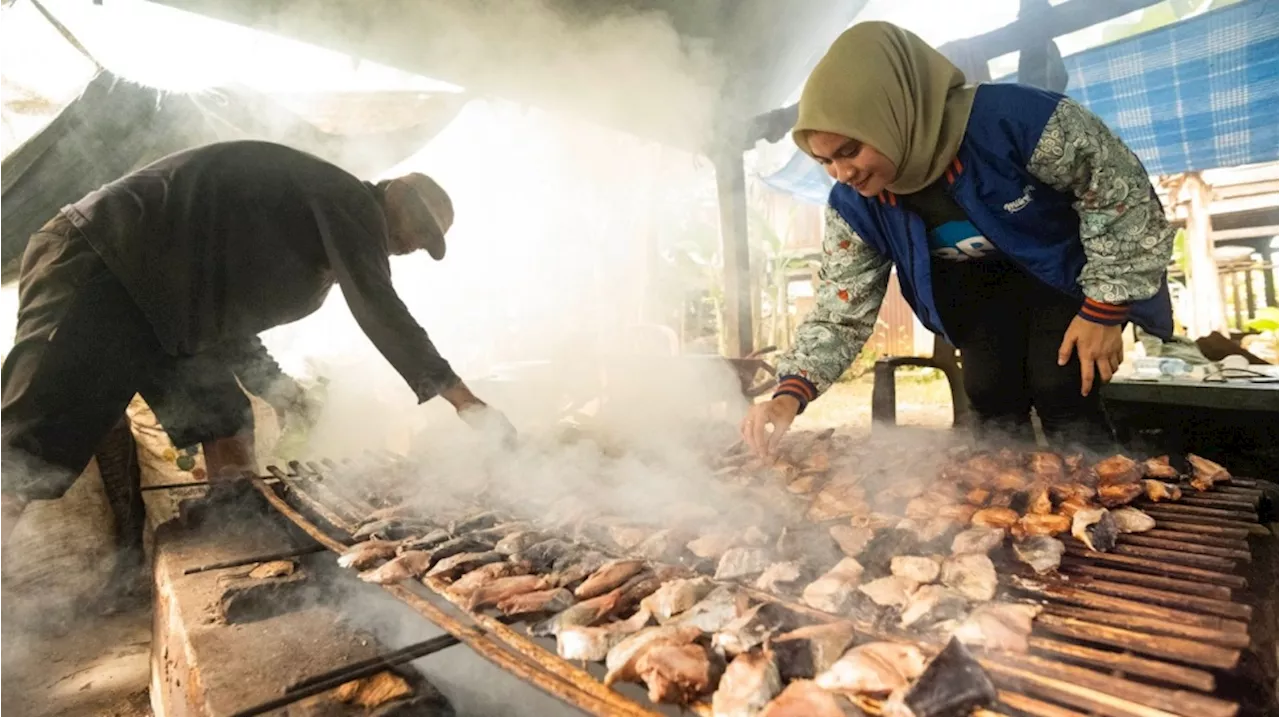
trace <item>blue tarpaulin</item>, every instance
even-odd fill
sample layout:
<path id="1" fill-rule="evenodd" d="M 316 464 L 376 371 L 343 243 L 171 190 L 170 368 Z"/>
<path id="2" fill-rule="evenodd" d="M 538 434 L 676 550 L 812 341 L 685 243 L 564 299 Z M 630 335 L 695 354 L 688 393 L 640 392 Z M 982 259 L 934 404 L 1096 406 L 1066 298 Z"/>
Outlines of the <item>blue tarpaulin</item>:
<path id="1" fill-rule="evenodd" d="M 1280 4 L 1275 0 L 1247 0 L 1169 26 L 1064 58 L 1069 80 L 1066 93 L 1100 116 L 1138 155 L 1150 174 L 1170 174 L 1277 160 L 1280 139 Z M 785 167 L 762 180 L 766 185 L 806 202 L 825 203 L 831 183 L 822 168 L 798 151 Z M 996 81 L 1014 81 L 1015 76 Z"/>

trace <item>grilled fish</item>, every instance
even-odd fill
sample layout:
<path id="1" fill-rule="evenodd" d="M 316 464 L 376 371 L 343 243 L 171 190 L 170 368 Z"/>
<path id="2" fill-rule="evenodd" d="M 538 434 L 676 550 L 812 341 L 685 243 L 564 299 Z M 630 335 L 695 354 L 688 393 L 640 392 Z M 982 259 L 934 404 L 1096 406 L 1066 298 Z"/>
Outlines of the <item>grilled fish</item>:
<path id="1" fill-rule="evenodd" d="M 994 565 L 986 554 L 964 554 L 951 556 L 942 564 L 940 580 L 943 585 L 953 588 L 968 598 L 975 601 L 989 601 L 994 597 L 997 585 L 997 577 Z"/>
<path id="2" fill-rule="evenodd" d="M 1091 550 L 1102 552 L 1108 552 L 1115 546 L 1118 533 L 1118 528 L 1109 511 L 1104 508 L 1079 510 L 1074 514 L 1072 522 L 1072 535 L 1083 543 Z"/>
<path id="3" fill-rule="evenodd" d="M 772 647 L 778 658 L 780 671 L 784 680 L 801 679 L 810 679 L 830 668 L 845 652 L 854 639 L 856 632 L 853 623 L 846 621 L 836 621 L 801 627 L 777 636 L 772 642 Z"/>
<path id="4" fill-rule="evenodd" d="M 629 619 L 598 626 L 588 626 L 572 625 L 563 627 L 556 633 L 558 655 L 562 658 L 570 660 L 593 661 L 604 660 L 611 649 L 624 639 L 642 629 L 649 621 L 651 617 L 647 611 L 640 610 Z"/>
<path id="5" fill-rule="evenodd" d="M 703 632 L 713 633 L 721 629 L 745 612 L 747 608 L 746 598 L 728 586 L 719 586 L 688 610 L 668 621 L 667 625 L 680 625 L 695 626 Z"/>
<path id="6" fill-rule="evenodd" d="M 381 561 L 390 559 L 395 556 L 399 542 L 383 540 L 370 540 L 353 545 L 342 553 L 337 560 L 339 566 L 359 570 L 367 570 Z"/>
<path id="7" fill-rule="evenodd" d="M 819 523 L 831 520 L 850 517 L 867 511 L 868 507 L 865 500 L 865 489 L 858 483 L 832 480 L 816 493 L 807 512 L 807 517 L 810 521 Z"/>
<path id="8" fill-rule="evenodd" d="M 592 598 L 610 591 L 618 587 L 644 569 L 645 561 L 630 559 L 609 561 L 595 571 L 574 591 L 575 597 L 582 599 Z"/>
<path id="9" fill-rule="evenodd" d="M 1015 537 L 1036 536 L 1049 536 L 1070 531 L 1071 518 L 1062 514 L 1049 514 L 1045 515 L 1029 513 L 1020 518 L 1017 524 L 1012 527 L 1011 532 Z"/>
<path id="10" fill-rule="evenodd" d="M 442 529 L 434 529 L 420 536 L 409 538 L 400 542 L 397 552 L 401 553 L 413 550 L 417 550 L 428 551 L 441 545 L 450 540 L 452 536 L 446 531 Z"/>
<path id="11" fill-rule="evenodd" d="M 470 532 L 490 528 L 501 522 L 501 516 L 493 511 L 485 511 L 450 522 L 447 529 L 452 535 L 459 535 Z"/>
<path id="12" fill-rule="evenodd" d="M 553 572 L 549 576 L 553 583 L 561 587 L 572 589 L 609 561 L 607 556 L 597 551 L 572 551 L 554 562 L 552 568 Z"/>
<path id="13" fill-rule="evenodd" d="M 950 717 L 954 715 L 971 715 L 976 709 L 994 706 L 997 700 L 997 692 L 989 677 L 978 662 L 960 641 L 953 639 L 929 663 L 924 671 L 906 692 L 903 701 L 913 717 Z"/>
<path id="14" fill-rule="evenodd" d="M 673 529 L 663 529 L 653 533 L 631 551 L 636 556 L 656 562 L 675 562 L 683 551 L 687 533 Z"/>
<path id="15" fill-rule="evenodd" d="M 609 537 L 618 547 L 625 551 L 636 547 L 652 534 L 652 529 L 637 526 L 625 525 L 608 526 Z"/>
<path id="16" fill-rule="evenodd" d="M 1206 491 L 1212 488 L 1213 484 L 1220 482 L 1228 482 L 1232 477 L 1228 471 L 1220 465 L 1207 459 L 1188 453 L 1186 458 L 1192 469 L 1191 485 L 1198 491 Z"/>
<path id="17" fill-rule="evenodd" d="M 485 552 L 463 553 L 454 555 L 439 561 L 427 572 L 426 577 L 432 578 L 446 582 L 451 582 L 484 565 L 507 560 L 507 556 L 495 551 L 483 551 Z"/>
<path id="18" fill-rule="evenodd" d="M 726 668 L 712 697 L 712 717 L 752 717 L 765 707 L 783 688 L 775 656 L 767 649 L 739 653 Z"/>
<path id="19" fill-rule="evenodd" d="M 710 579 L 703 576 L 690 579 L 679 579 L 665 583 L 656 591 L 642 601 L 641 608 L 649 611 L 659 623 L 664 623 L 674 616 L 683 613 L 709 594 L 717 585 Z"/>
<path id="20" fill-rule="evenodd" d="M 765 570 L 771 563 L 769 552 L 761 548 L 732 548 L 722 555 L 717 566 L 715 578 L 719 580 L 728 580 L 742 578 L 757 575 Z"/>
<path id="21" fill-rule="evenodd" d="M 551 586 L 545 576 L 527 575 L 519 575 L 496 579 L 473 590 L 470 594 L 466 609 L 474 611 L 497 605 L 513 597 L 530 593 L 546 590 Z"/>
<path id="22" fill-rule="evenodd" d="M 488 563 L 469 572 L 453 583 L 447 590 L 450 594 L 465 600 L 470 599 L 475 591 L 503 578 L 526 575 L 530 567 L 526 564 L 507 561 Z"/>
<path id="23" fill-rule="evenodd" d="M 963 615 L 967 609 L 968 602 L 965 596 L 952 588 L 933 584 L 920 586 L 911 596 L 908 604 L 901 612 L 901 626 L 906 627 L 926 627 L 945 620 L 954 619 Z"/>
<path id="24" fill-rule="evenodd" d="M 833 693 L 820 687 L 812 679 L 794 680 L 759 713 L 759 717 L 862 717 L 862 711 L 846 700 L 842 704 Z"/>
<path id="25" fill-rule="evenodd" d="M 491 544 L 464 536 L 449 540 L 427 551 L 431 556 L 431 567 L 439 562 L 460 554 L 485 552 L 491 550 Z"/>
<path id="26" fill-rule="evenodd" d="M 1100 486 L 1128 484 L 1137 483 L 1143 476 L 1144 471 L 1137 462 L 1123 455 L 1115 455 L 1101 461 L 1094 465 L 1093 470 L 1098 476 Z"/>
<path id="27" fill-rule="evenodd" d="M 379 520 L 367 523 L 360 527 L 352 536 L 355 540 L 364 540 L 370 538 L 374 538 L 386 540 L 398 540 L 416 535 L 425 534 L 435 527 L 425 520 L 406 517 L 397 517 Z"/>
<path id="28" fill-rule="evenodd" d="M 604 678 L 604 685 L 610 686 L 619 681 L 633 681 L 639 679 L 639 675 L 635 672 L 636 663 L 646 650 L 659 645 L 673 645 L 677 646 L 691 643 L 703 633 L 697 626 L 691 625 L 678 626 L 674 625 L 646 628 L 625 638 L 608 651 L 606 658 L 607 673 Z"/>
<path id="29" fill-rule="evenodd" d="M 906 687 L 924 671 L 926 663 L 925 655 L 913 644 L 894 642 L 871 642 L 850 649 L 829 669 L 816 677 L 815 681 L 821 688 L 852 695 L 882 696 Z"/>
<path id="30" fill-rule="evenodd" d="M 1142 465 L 1143 471 L 1146 478 L 1161 480 L 1176 480 L 1180 477 L 1177 469 L 1173 467 L 1170 463 L 1169 457 L 1166 455 L 1147 459 Z"/>
<path id="31" fill-rule="evenodd" d="M 1028 468 L 1039 478 L 1052 482 L 1059 480 L 1065 475 L 1066 467 L 1062 457 L 1055 453 L 1038 451 L 1031 453 L 1028 457 Z"/>
<path id="32" fill-rule="evenodd" d="M 656 703 L 690 704 L 711 690 L 718 680 L 720 671 L 707 650 L 699 644 L 687 644 L 682 646 L 664 645 L 654 646 L 641 655 L 636 664 L 636 671 L 647 687 L 649 699 Z"/>
<path id="33" fill-rule="evenodd" d="M 981 509 L 974 513 L 970 522 L 974 526 L 989 527 L 1007 529 L 1011 527 L 1018 521 L 1020 517 L 1016 511 L 1005 507 L 993 507 Z"/>
<path id="34" fill-rule="evenodd" d="M 1140 482 L 1132 483 L 1099 485 L 1098 492 L 1098 500 L 1105 507 L 1112 508 L 1127 504 L 1141 495 L 1145 492 L 1145 486 Z"/>
<path id="35" fill-rule="evenodd" d="M 508 555 L 515 555 L 538 543 L 546 540 L 550 537 L 544 533 L 534 530 L 519 530 L 511 533 L 499 540 L 493 549 Z"/>
<path id="36" fill-rule="evenodd" d="M 598 623 L 614 612 L 622 595 L 621 587 L 607 593 L 575 604 L 545 620 L 529 627 L 529 633 L 536 637 L 556 635 L 560 629 L 570 626 L 590 626 Z"/>
<path id="37" fill-rule="evenodd" d="M 807 606 L 833 613 L 842 613 L 850 607 L 863 572 L 863 566 L 852 558 L 845 558 L 830 570 L 804 588 L 801 599 Z"/>
<path id="38" fill-rule="evenodd" d="M 930 557 L 920 556 L 897 556 L 891 559 L 890 570 L 892 575 L 902 577 L 918 584 L 924 584 L 934 582 L 938 578 L 940 571 L 940 565 L 938 561 Z"/>
<path id="39" fill-rule="evenodd" d="M 986 554 L 1002 545 L 1005 535 L 1005 530 L 1001 528 L 978 526 L 967 529 L 956 535 L 953 539 L 951 550 L 953 554 L 975 553 Z"/>
<path id="40" fill-rule="evenodd" d="M 563 540 L 555 538 L 551 538 L 535 544 L 515 554 L 513 559 L 529 563 L 534 573 L 544 573 L 551 570 L 555 561 L 573 550 L 581 550 L 576 546 Z"/>
<path id="41" fill-rule="evenodd" d="M 1181 499 L 1182 495 L 1181 489 L 1177 486 L 1162 482 L 1158 480 L 1147 479 L 1142 482 L 1148 499 L 1154 502 L 1169 500 L 1175 501 Z"/>
<path id="42" fill-rule="evenodd" d="M 512 534 L 526 531 L 533 527 L 528 521 L 509 521 L 507 522 L 500 522 L 490 527 L 468 531 L 468 535 L 478 540 L 489 542 L 497 542 Z"/>
<path id="43" fill-rule="evenodd" d="M 769 636 L 776 633 L 785 632 L 797 626 L 795 615 L 773 603 L 761 603 L 751 608 L 716 632 L 712 637 L 711 646 L 717 653 L 730 657 L 746 652 L 764 643 Z"/>
<path id="44" fill-rule="evenodd" d="M 774 593 L 793 588 L 802 576 L 802 568 L 797 562 L 774 562 L 759 576 L 755 582 L 756 589 Z"/>
<path id="45" fill-rule="evenodd" d="M 1032 630 L 1032 621 L 1040 612 L 1040 606 L 1021 603 L 996 603 L 978 606 L 953 632 L 953 636 L 966 644 L 980 646 L 986 649 L 1026 652 L 1028 648 L 1027 638 Z"/>
<path id="46" fill-rule="evenodd" d="M 713 532 L 704 535 L 687 543 L 686 549 L 697 557 L 705 559 L 719 559 L 725 552 L 739 543 L 740 539 L 739 534 L 728 532 Z"/>
<path id="47" fill-rule="evenodd" d="M 430 564 L 431 554 L 423 551 L 413 551 L 402 554 L 375 569 L 359 574 L 362 581 L 378 584 L 392 584 L 404 580 L 418 577 L 427 571 Z"/>
<path id="48" fill-rule="evenodd" d="M 497 609 L 505 615 L 532 615 L 551 612 L 558 613 L 573 605 L 573 595 L 567 590 L 560 587 L 543 590 L 523 593 L 507 597 L 497 603 Z"/>
<path id="49" fill-rule="evenodd" d="M 1155 527 L 1155 520 L 1141 510 L 1129 507 L 1113 509 L 1111 515 L 1116 524 L 1117 530 L 1121 533 L 1136 533 L 1148 531 Z"/>
<path id="50" fill-rule="evenodd" d="M 836 525 L 829 528 L 829 533 L 846 557 L 857 557 L 872 538 L 874 533 L 869 527 L 854 527 L 850 525 Z"/>
<path id="51" fill-rule="evenodd" d="M 1055 538 L 1044 536 L 1032 536 L 1013 542 L 1014 552 L 1018 559 L 1031 567 L 1038 574 L 1043 574 L 1055 569 L 1059 566 L 1065 547 L 1063 543 Z"/>
<path id="52" fill-rule="evenodd" d="M 859 585 L 858 590 L 869 597 L 875 604 L 886 607 L 904 608 L 909 601 L 911 595 L 918 586 L 918 582 L 898 575 L 891 575 Z"/>

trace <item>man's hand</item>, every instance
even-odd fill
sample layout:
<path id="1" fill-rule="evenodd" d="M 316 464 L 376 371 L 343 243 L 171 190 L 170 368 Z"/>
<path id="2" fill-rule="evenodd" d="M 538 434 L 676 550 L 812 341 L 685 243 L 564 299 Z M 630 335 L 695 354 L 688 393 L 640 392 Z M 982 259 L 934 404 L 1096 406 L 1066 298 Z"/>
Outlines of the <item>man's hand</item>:
<path id="1" fill-rule="evenodd" d="M 1095 371 L 1102 383 L 1109 382 L 1123 361 L 1123 339 L 1121 326 L 1108 326 L 1092 322 L 1077 315 L 1068 327 L 1058 353 L 1058 364 L 1063 367 L 1068 363 L 1074 350 L 1079 357 L 1081 370 L 1081 395 L 1088 396 L 1094 387 Z"/>
<path id="2" fill-rule="evenodd" d="M 752 405 L 741 424 L 741 434 L 744 441 L 757 456 L 764 458 L 775 454 L 783 436 L 791 425 L 799 411 L 800 405 L 796 398 L 786 395 L 780 395 L 767 402 Z M 772 426 L 772 434 L 766 430 L 768 426 Z"/>
<path id="3" fill-rule="evenodd" d="M 465 384 L 460 382 L 455 386 L 442 392 L 441 395 L 454 406 L 460 418 L 474 429 L 480 432 L 505 448 L 512 449 L 516 447 L 517 432 L 505 415 L 489 406 L 475 396 Z"/>

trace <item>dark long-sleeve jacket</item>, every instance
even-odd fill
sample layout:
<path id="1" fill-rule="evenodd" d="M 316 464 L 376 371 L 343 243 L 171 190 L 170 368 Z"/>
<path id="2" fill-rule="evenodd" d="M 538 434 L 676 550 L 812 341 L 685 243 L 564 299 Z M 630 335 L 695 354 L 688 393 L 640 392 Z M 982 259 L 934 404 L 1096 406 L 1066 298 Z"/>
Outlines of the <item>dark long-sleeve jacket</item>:
<path id="1" fill-rule="evenodd" d="M 353 315 L 365 334 L 424 402 L 459 381 L 392 287 L 388 256 L 388 231 L 377 188 L 322 160 L 285 146 L 262 142 L 240 141 L 214 144 L 171 155 L 99 189 L 63 210 L 128 290 L 154 328 L 162 346 L 172 355 L 193 355 L 299 319 L 317 310 L 334 284 L 338 284 Z"/>

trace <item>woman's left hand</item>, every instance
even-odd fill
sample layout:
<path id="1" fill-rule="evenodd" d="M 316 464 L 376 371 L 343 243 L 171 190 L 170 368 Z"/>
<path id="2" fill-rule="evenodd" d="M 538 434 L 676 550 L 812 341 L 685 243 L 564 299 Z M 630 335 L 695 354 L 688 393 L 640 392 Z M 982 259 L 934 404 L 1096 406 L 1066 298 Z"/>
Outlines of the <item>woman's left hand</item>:
<path id="1" fill-rule="evenodd" d="M 1092 322 L 1077 315 L 1068 327 L 1058 353 L 1058 364 L 1065 367 L 1071 357 L 1073 349 L 1079 356 L 1081 371 L 1081 394 L 1088 396 L 1094 385 L 1095 371 L 1104 383 L 1110 381 L 1123 360 L 1123 339 L 1121 326 L 1108 326 Z"/>

